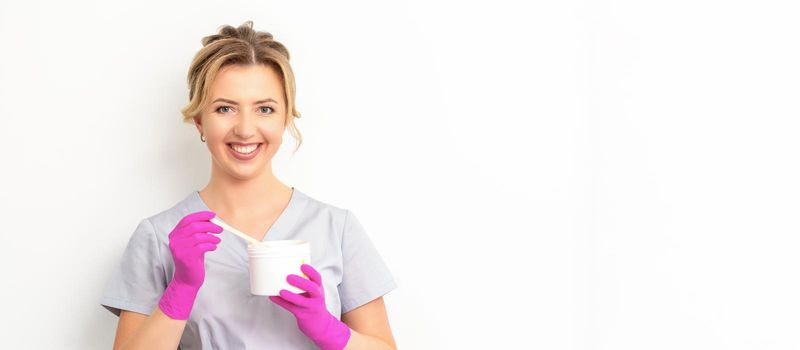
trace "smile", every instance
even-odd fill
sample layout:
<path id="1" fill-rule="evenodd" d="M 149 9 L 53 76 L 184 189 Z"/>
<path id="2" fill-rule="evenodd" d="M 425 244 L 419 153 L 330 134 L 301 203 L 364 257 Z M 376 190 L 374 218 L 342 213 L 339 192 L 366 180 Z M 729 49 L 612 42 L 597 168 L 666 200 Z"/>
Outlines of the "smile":
<path id="1" fill-rule="evenodd" d="M 227 144 L 229 150 L 234 157 L 240 160 L 249 160 L 255 157 L 259 152 L 263 144 L 259 143 L 260 144 L 255 144 L 243 146 Z"/>

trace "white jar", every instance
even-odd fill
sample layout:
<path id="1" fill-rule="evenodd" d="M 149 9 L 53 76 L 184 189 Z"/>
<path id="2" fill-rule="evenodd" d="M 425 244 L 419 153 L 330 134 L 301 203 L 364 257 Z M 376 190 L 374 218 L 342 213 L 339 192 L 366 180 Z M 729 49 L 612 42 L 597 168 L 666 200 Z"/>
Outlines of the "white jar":
<path id="1" fill-rule="evenodd" d="M 251 295 L 278 296 L 280 290 L 284 289 L 299 294 L 305 291 L 288 283 L 286 279 L 291 273 L 309 279 L 299 268 L 304 264 L 311 264 L 310 253 L 310 242 L 303 240 L 278 240 L 274 241 L 267 241 L 257 244 L 252 243 L 248 244 L 248 251 Z"/>

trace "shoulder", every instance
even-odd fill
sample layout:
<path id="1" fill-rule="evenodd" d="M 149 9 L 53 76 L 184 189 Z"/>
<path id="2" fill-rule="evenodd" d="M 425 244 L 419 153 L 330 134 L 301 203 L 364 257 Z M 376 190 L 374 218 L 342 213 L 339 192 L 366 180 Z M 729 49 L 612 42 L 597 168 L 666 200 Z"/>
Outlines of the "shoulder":
<path id="1" fill-rule="evenodd" d="M 154 229 L 156 236 L 167 236 L 182 218 L 191 213 L 199 211 L 207 210 L 200 199 L 196 191 L 192 191 L 182 199 L 179 200 L 169 207 L 154 213 L 141 220 L 150 224 Z"/>
<path id="2" fill-rule="evenodd" d="M 350 211 L 349 209 L 326 200 L 322 200 L 295 188 L 295 194 L 297 197 L 299 205 L 303 207 L 302 210 L 306 215 L 317 217 L 321 216 L 333 219 L 336 221 L 343 221 Z"/>
<path id="3" fill-rule="evenodd" d="M 330 203 L 311 196 L 299 190 L 295 189 L 295 193 L 301 201 L 306 201 L 306 210 L 309 211 L 325 213 L 330 214 L 336 216 L 344 216 L 348 210 L 346 208 L 336 205 Z"/>
<path id="4" fill-rule="evenodd" d="M 298 197 L 298 206 L 302 206 L 302 212 L 306 220 L 321 220 L 332 223 L 340 232 L 346 223 L 348 218 L 353 216 L 352 212 L 349 208 L 324 200 L 319 199 L 299 190 L 295 189 L 295 193 Z"/>

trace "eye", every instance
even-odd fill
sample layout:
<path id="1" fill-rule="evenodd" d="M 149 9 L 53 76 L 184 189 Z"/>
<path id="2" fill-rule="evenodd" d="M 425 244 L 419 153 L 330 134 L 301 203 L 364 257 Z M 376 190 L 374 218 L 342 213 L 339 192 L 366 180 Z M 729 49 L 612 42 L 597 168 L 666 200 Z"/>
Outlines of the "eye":
<path id="1" fill-rule="evenodd" d="M 225 112 L 220 112 L 221 109 L 226 108 L 231 108 L 230 106 L 226 106 L 225 105 L 218 107 L 215 111 L 218 113 L 223 113 Z"/>
<path id="2" fill-rule="evenodd" d="M 272 107 L 266 106 L 261 106 L 263 107 L 259 107 L 261 112 L 264 113 L 270 114 L 275 111 Z M 219 107 L 215 110 L 217 113 L 221 113 L 223 114 L 227 112 L 222 109 L 228 109 L 233 108 L 230 106 L 224 105 Z M 267 112 L 267 109 L 269 109 L 269 112 Z"/>

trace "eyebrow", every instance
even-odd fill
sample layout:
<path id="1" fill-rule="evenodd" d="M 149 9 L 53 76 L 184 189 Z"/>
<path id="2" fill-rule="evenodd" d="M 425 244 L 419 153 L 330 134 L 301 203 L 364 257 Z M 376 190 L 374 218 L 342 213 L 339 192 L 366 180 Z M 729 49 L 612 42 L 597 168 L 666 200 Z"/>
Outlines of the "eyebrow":
<path id="1" fill-rule="evenodd" d="M 218 98 L 211 102 L 213 103 L 220 102 L 224 102 L 229 103 L 234 105 L 238 105 L 239 103 L 235 101 L 229 99 L 223 98 Z M 276 103 L 278 102 L 271 98 L 267 98 L 257 101 L 255 101 L 254 104 L 258 104 L 268 102 L 272 102 Z"/>

